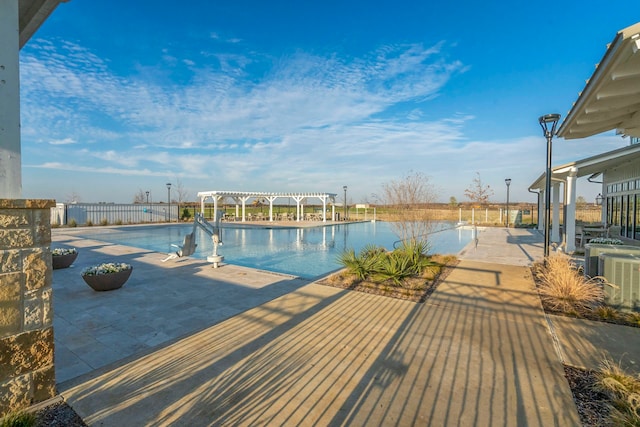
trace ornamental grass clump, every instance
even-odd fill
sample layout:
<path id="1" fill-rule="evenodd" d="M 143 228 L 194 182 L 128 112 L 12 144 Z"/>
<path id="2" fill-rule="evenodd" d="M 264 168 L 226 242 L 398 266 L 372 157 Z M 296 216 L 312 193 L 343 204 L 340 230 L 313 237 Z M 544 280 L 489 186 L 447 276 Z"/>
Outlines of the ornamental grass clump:
<path id="1" fill-rule="evenodd" d="M 538 291 L 545 305 L 552 310 L 569 314 L 580 314 L 586 310 L 590 310 L 600 304 L 604 298 L 602 287 L 597 278 L 585 278 L 578 270 L 569 256 L 561 253 L 555 253 L 546 258 L 546 264 L 539 264 L 533 269 L 538 285 Z"/>
<path id="2" fill-rule="evenodd" d="M 609 359 L 606 359 L 602 362 L 600 372 L 596 375 L 598 376 L 597 389 L 609 396 L 612 405 L 611 416 L 614 425 L 627 426 L 640 426 L 640 375 L 636 376 L 627 374 L 620 366 Z"/>
<path id="3" fill-rule="evenodd" d="M 84 276 L 102 275 L 120 272 L 131 269 L 133 267 L 129 264 L 125 263 L 104 263 L 99 265 L 88 267 L 83 270 L 81 274 Z"/>
<path id="4" fill-rule="evenodd" d="M 23 411 L 19 411 L 15 412 L 8 413 L 5 417 L 0 418 L 0 427 L 31 427 L 37 425 L 37 418 L 35 414 L 29 412 Z"/>

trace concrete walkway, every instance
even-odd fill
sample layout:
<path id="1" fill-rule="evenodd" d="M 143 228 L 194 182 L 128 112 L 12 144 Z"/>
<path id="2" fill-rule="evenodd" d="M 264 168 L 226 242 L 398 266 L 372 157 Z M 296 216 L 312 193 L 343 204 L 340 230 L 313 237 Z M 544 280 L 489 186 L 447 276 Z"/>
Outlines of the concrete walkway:
<path id="1" fill-rule="evenodd" d="M 279 295 L 218 321 L 213 310 L 211 324 L 128 357 L 58 384 L 61 394 L 89 425 L 115 426 L 294 425 L 497 425 L 562 426 L 581 425 L 563 372 L 562 359 L 573 352 L 563 332 L 569 330 L 543 314 L 527 265 L 542 255 L 540 235 L 527 230 L 488 229 L 480 233 L 477 247 L 472 244 L 463 251 L 461 262 L 423 305 L 296 281 L 291 278 L 255 288 L 279 289 Z M 201 299 L 226 298 L 216 291 L 216 283 L 227 284 L 227 288 L 240 288 L 243 281 L 250 282 L 257 272 L 246 269 L 244 279 L 229 274 L 231 265 L 216 270 L 198 266 L 195 276 L 191 265 L 179 269 L 185 284 L 176 285 L 167 268 L 153 278 L 155 290 L 167 296 L 167 289 L 189 288 L 196 275 L 209 274 L 209 287 L 196 281 Z M 640 348 L 630 337 L 640 335 L 635 328 L 622 327 L 628 353 Z M 149 263 L 150 269 L 162 267 L 151 254 L 138 254 L 133 261 Z M 132 248 L 102 248 L 120 252 Z M 193 312 L 209 314 L 205 306 Z M 170 312 L 180 317 L 179 306 Z M 130 288 L 147 285 L 132 282 Z M 142 312 L 145 302 L 137 301 Z M 149 306 L 161 301 L 153 298 Z"/>

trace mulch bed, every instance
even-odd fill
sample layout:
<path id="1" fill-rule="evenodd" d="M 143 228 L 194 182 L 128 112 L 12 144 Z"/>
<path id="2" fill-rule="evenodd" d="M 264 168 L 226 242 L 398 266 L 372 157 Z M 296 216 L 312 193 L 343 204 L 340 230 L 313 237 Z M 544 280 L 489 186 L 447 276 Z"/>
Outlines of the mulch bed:
<path id="1" fill-rule="evenodd" d="M 600 392 L 595 389 L 597 379 L 595 371 L 581 369 L 565 365 L 564 368 L 566 377 L 571 389 L 583 427 L 609 427 L 615 425 L 609 420 L 610 406 L 610 401 L 605 393 Z"/>
<path id="2" fill-rule="evenodd" d="M 441 270 L 431 281 L 424 278 L 413 278 L 403 287 L 399 287 L 391 281 L 387 281 L 379 283 L 375 282 L 365 281 L 353 283 L 348 280 L 342 280 L 341 271 L 318 282 L 320 284 L 333 287 L 382 296 L 410 301 L 418 303 L 424 303 L 437 287 L 450 273 L 458 262 L 457 260 L 444 265 Z"/>
<path id="3" fill-rule="evenodd" d="M 73 409 L 73 408 L 63 401 L 58 401 L 42 408 L 36 412 L 37 420 L 36 427 L 87 427 L 87 425 Z"/>

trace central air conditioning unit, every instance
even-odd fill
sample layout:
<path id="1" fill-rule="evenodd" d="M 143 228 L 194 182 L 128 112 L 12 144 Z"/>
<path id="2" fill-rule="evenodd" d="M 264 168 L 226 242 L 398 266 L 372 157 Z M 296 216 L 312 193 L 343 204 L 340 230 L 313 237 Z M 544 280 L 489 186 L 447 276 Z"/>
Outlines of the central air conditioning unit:
<path id="1" fill-rule="evenodd" d="M 602 275 L 602 271 L 599 267 L 599 255 L 604 253 L 627 254 L 640 256 L 640 247 L 627 245 L 592 244 L 585 244 L 584 273 L 586 277 L 593 277 Z"/>
<path id="2" fill-rule="evenodd" d="M 640 256 L 635 255 L 612 253 L 604 253 L 599 256 L 599 267 L 600 275 L 606 279 L 612 286 L 604 284 L 605 302 L 610 305 L 619 306 L 622 308 L 633 309 L 640 307 Z"/>

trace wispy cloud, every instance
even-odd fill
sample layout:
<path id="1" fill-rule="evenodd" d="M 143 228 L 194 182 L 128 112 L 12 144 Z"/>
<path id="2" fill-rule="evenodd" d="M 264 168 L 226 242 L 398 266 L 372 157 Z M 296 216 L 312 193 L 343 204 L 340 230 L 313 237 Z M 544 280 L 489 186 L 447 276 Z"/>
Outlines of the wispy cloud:
<path id="1" fill-rule="evenodd" d="M 187 58 L 165 49 L 158 58 L 165 68 L 140 68 L 128 76 L 115 71 L 108 58 L 101 58 L 82 46 L 65 41 L 34 40 L 22 51 L 22 111 L 24 155 L 26 166 L 43 170 L 71 171 L 86 176 L 89 183 L 91 175 L 106 174 L 128 177 L 179 177 L 199 189 L 233 189 L 326 191 L 347 184 L 364 197 L 379 190 L 380 184 L 395 179 L 410 170 L 423 171 L 443 190 L 442 199 L 462 192 L 472 180 L 476 171 L 487 177 L 512 175 L 533 181 L 541 171 L 543 153 L 530 149 L 540 143 L 539 139 L 524 137 L 510 141 L 470 141 L 463 129 L 475 118 L 464 112 L 439 116 L 429 105 L 453 77 L 467 69 L 459 60 L 447 61 L 443 43 L 427 47 L 420 44 L 389 45 L 358 58 L 330 54 L 323 56 L 302 52 L 275 58 L 267 55 L 218 52 Z M 568 143 L 557 148 L 555 159 L 575 159 L 575 153 L 585 149 Z M 619 147 L 619 141 L 604 137 L 598 144 L 601 153 L 604 146 Z M 36 148 L 42 143 L 50 144 L 46 153 Z"/>

